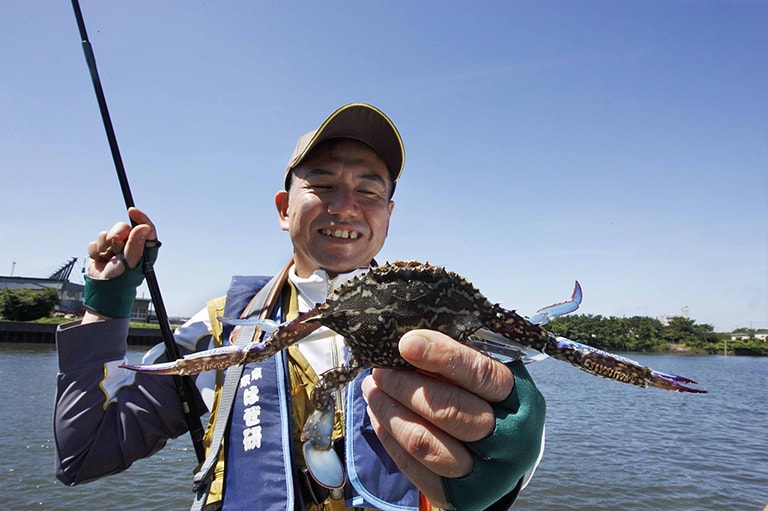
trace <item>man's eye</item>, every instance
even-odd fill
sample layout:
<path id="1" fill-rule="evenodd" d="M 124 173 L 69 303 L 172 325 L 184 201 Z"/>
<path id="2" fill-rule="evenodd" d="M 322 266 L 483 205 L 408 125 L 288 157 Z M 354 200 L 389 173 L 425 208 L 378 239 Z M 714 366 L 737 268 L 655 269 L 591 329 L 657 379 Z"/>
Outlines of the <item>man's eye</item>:
<path id="1" fill-rule="evenodd" d="M 374 189 L 359 189 L 358 192 L 359 193 L 364 196 L 373 198 L 374 197 L 379 197 L 385 195 L 382 191 Z"/>

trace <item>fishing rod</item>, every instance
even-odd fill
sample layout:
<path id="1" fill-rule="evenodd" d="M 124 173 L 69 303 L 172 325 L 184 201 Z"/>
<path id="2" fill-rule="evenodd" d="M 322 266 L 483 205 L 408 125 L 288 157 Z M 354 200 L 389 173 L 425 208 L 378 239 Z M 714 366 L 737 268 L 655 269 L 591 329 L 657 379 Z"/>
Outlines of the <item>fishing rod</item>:
<path id="1" fill-rule="evenodd" d="M 71 0 L 81 38 L 85 59 L 88 66 L 115 167 L 127 210 L 134 207 L 134 203 L 127 177 L 98 73 L 94 54 L 88 36 L 78 0 Z M 180 353 L 175 342 L 154 270 L 153 263 L 147 255 L 145 246 L 145 252 L 143 260 L 143 271 L 157 317 L 166 351 L 171 361 L 180 358 Z M 192 393 L 192 382 L 188 377 L 174 376 L 174 381 L 194 447 L 198 461 L 201 462 L 206 458 L 203 443 L 203 428 L 199 415 L 195 413 L 193 403 L 189 400 Z M 131 220 L 132 225 L 137 225 Z"/>

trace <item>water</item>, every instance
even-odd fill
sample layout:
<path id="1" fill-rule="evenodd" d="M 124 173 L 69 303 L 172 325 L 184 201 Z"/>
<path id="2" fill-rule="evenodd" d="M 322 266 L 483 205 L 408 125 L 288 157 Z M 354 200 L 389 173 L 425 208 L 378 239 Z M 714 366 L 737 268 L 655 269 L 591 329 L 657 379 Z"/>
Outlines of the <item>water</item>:
<path id="1" fill-rule="evenodd" d="M 67 487 L 54 477 L 54 445 L 52 429 L 52 420 L 57 369 L 57 359 L 54 346 L 34 344 L 0 344 L 0 403 L 4 412 L 0 417 L 0 451 L 3 461 L 0 471 L 0 508 L 10 510 L 38 510 L 53 511 L 76 510 L 188 510 L 194 496 L 191 489 L 192 472 L 197 463 L 188 435 L 172 441 L 161 451 L 151 458 L 137 461 L 128 471 L 80 486 Z M 139 361 L 143 348 L 129 348 L 131 361 Z"/>
<path id="2" fill-rule="evenodd" d="M 700 381 L 710 393 L 705 395 L 671 393 L 654 389 L 643 389 L 599 379 L 551 360 L 531 366 L 531 371 L 548 402 L 547 451 L 535 478 L 518 501 L 517 508 L 531 510 L 621 509 L 626 510 L 762 510 L 768 499 L 768 358 L 726 357 L 692 357 L 668 355 L 640 355 L 633 358 L 660 371 L 677 373 Z"/>
<path id="3" fill-rule="evenodd" d="M 514 507 L 520 510 L 754 510 L 761 511 L 768 502 L 768 358 L 653 356 L 633 357 L 659 370 L 687 375 L 704 383 L 709 395 L 688 395 L 642 389 L 598 379 L 551 360 L 530 367 L 548 402 L 547 451 L 534 479 Z M 4 412 L 0 417 L 0 448 L 4 462 L 0 470 L 0 508 L 10 510 L 180 510 L 189 508 L 192 496 L 190 484 L 195 458 L 187 436 L 173 441 L 155 457 L 137 462 L 129 471 L 78 487 L 66 487 L 53 477 L 54 447 L 51 422 L 57 361 L 53 345 L 0 344 L 0 399 Z M 132 348 L 130 358 L 138 359 L 142 350 Z"/>

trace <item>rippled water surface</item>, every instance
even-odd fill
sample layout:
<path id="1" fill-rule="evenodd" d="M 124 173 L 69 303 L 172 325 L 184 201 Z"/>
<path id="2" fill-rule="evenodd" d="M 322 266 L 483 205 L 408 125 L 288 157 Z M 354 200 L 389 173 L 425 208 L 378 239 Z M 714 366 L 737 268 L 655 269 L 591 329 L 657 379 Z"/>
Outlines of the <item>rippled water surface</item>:
<path id="1" fill-rule="evenodd" d="M 548 402 L 547 450 L 535 478 L 514 507 L 521 510 L 758 510 L 768 504 L 768 358 L 641 355 L 632 357 L 661 371 L 674 372 L 697 379 L 711 392 L 706 395 L 690 395 L 643 389 L 601 380 L 549 359 L 530 368 Z M 0 446 L 4 462 L 0 468 L 0 508 L 10 510 L 164 510 L 187 509 L 191 502 L 191 473 L 196 461 L 187 437 L 182 437 L 148 460 L 139 461 L 127 472 L 79 487 L 67 488 L 53 477 L 52 413 L 57 360 L 53 346 L 0 344 L 0 400 L 4 413 L 0 415 Z M 141 352 L 134 350 L 131 358 L 138 358 Z"/>
<path id="2" fill-rule="evenodd" d="M 726 357 L 694 357 L 663 355 L 633 355 L 634 359 L 657 370 L 684 375 L 700 381 L 710 394 L 700 395 L 672 393 L 655 389 L 642 389 L 599 379 L 550 360 L 532 366 L 531 371 L 548 402 L 547 451 L 536 476 L 517 504 L 518 509 L 550 510 L 603 509 L 643 510 L 654 509 L 687 510 L 762 510 L 768 499 L 768 358 Z"/>

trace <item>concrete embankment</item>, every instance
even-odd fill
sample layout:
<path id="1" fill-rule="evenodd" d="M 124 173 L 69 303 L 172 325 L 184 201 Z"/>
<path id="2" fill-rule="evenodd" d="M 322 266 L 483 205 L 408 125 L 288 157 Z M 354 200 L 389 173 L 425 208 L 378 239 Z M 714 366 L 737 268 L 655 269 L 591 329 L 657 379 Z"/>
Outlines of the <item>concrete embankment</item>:
<path id="1" fill-rule="evenodd" d="M 27 343 L 36 343 L 51 344 L 55 343 L 55 333 L 58 325 L 37 323 L 0 321 L 0 342 Z M 163 342 L 159 329 L 149 328 L 132 328 L 129 330 L 128 345 L 149 346 Z"/>

